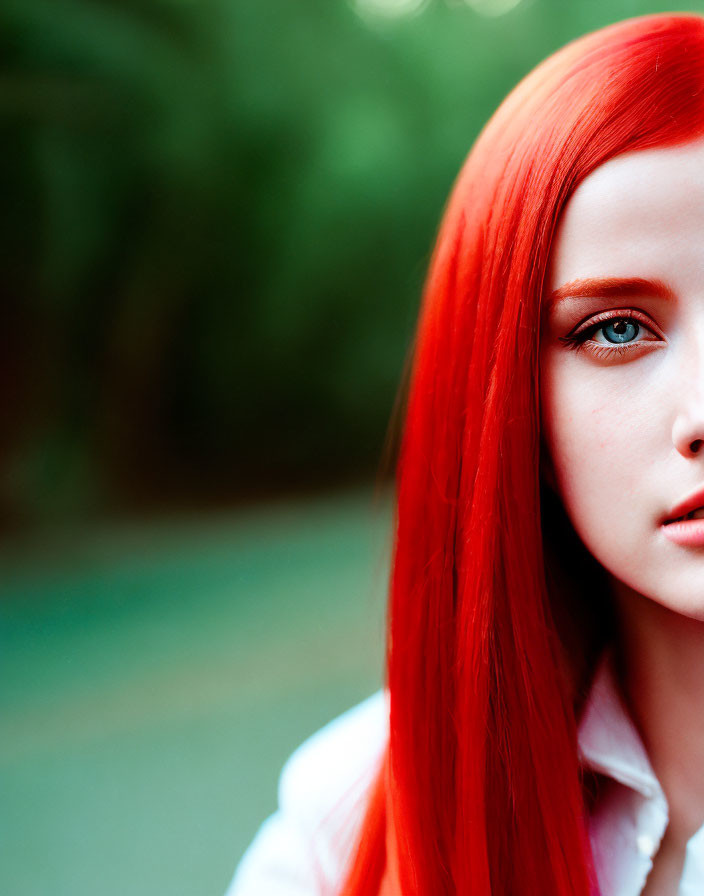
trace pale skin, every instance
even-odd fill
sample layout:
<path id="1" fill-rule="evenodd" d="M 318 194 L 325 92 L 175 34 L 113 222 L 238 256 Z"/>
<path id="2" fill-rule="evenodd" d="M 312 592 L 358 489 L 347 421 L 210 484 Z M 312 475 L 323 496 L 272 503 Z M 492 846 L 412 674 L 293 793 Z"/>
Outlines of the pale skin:
<path id="1" fill-rule="evenodd" d="M 661 521 L 669 509 L 704 483 L 704 139 L 681 146 L 628 153 L 603 164 L 582 182 L 568 202 L 553 244 L 541 340 L 541 426 L 551 464 L 545 472 L 559 493 L 572 524 L 588 549 L 608 572 L 621 623 L 625 696 L 669 805 L 669 825 L 643 892 L 649 896 L 676 896 L 688 840 L 704 823 L 704 548 L 674 544 L 663 535 Z M 576 350 L 559 341 L 584 323 L 592 334 Z M 597 330 L 586 325 L 604 311 L 613 318 Z"/>

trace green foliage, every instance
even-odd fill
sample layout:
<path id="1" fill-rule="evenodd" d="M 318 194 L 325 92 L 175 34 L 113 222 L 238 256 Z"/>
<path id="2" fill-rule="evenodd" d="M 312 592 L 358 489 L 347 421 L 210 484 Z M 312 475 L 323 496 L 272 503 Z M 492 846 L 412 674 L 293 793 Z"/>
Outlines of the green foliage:
<path id="1" fill-rule="evenodd" d="M 0 178 L 6 208 L 3 216 L 6 416 L 3 489 L 6 512 L 35 517 L 153 498 L 240 493 L 290 480 L 299 481 L 374 468 L 410 339 L 423 276 L 437 223 L 453 178 L 479 129 L 509 88 L 540 59 L 576 34 L 651 8 L 633 0 L 525 1 L 505 17 L 482 18 L 462 3 L 436 0 L 417 16 L 375 26 L 362 20 L 345 0 L 198 0 L 5 0 L 0 8 L 0 117 L 5 163 Z"/>

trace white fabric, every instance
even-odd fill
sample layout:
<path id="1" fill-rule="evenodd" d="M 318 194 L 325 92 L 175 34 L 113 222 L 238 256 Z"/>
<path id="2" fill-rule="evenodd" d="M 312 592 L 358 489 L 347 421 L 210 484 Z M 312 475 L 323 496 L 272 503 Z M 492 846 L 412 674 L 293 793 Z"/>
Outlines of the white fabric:
<path id="1" fill-rule="evenodd" d="M 380 691 L 331 722 L 303 743 L 286 762 L 279 781 L 278 796 L 279 808 L 262 826 L 241 861 L 226 896 L 333 896 L 339 888 L 345 864 L 351 853 L 365 810 L 365 797 L 382 760 L 388 733 L 388 705 L 385 693 Z"/>
<path id="2" fill-rule="evenodd" d="M 668 805 L 660 784 L 653 770 L 639 734 L 622 700 L 614 675 L 611 657 L 607 652 L 602 660 L 596 674 L 579 730 L 579 749 L 583 764 L 611 779 L 609 787 L 602 789 L 590 819 L 590 837 L 602 896 L 638 896 L 642 891 L 668 824 Z M 702 896 L 704 892 L 704 826 L 688 842 L 678 896 Z"/>
<path id="3" fill-rule="evenodd" d="M 364 814 L 366 794 L 382 759 L 388 732 L 388 700 L 380 691 L 324 727 L 297 749 L 284 766 L 279 783 L 279 808 L 260 829 L 238 867 L 226 896 L 336 896 Z M 608 653 L 598 667 L 579 729 L 580 759 L 585 766 L 609 778 L 608 786 L 602 787 L 590 818 L 590 837 L 602 896 L 639 896 L 668 823 L 668 805 L 634 724 L 621 699 Z M 704 892 L 704 826 L 689 840 L 678 896 L 702 896 Z"/>

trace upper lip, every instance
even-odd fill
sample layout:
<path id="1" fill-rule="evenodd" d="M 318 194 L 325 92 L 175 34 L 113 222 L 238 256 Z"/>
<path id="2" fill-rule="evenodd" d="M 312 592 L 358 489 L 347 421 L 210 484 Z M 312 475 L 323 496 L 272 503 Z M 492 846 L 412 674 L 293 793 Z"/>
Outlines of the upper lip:
<path id="1" fill-rule="evenodd" d="M 704 486 L 700 486 L 683 499 L 682 501 L 671 508 L 667 515 L 663 520 L 663 524 L 673 521 L 700 507 L 704 506 Z"/>

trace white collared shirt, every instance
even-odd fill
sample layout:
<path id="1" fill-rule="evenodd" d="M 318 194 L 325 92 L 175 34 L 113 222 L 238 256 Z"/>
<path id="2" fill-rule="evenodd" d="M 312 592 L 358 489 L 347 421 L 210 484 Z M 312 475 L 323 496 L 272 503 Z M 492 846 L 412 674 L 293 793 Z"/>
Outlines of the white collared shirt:
<path id="1" fill-rule="evenodd" d="M 379 692 L 325 726 L 299 747 L 285 764 L 279 783 L 279 809 L 264 823 L 240 863 L 226 896 L 336 896 L 363 817 L 366 795 L 382 760 L 388 734 L 388 703 L 386 694 Z M 579 748 L 582 765 L 608 778 L 608 786 L 601 787 L 590 817 L 590 837 L 602 896 L 639 896 L 669 821 L 666 798 L 651 766 L 639 734 L 621 698 L 608 652 L 598 667 L 579 729 Z M 678 896 L 702 896 L 704 892 L 704 826 L 688 842 Z"/>
<path id="2" fill-rule="evenodd" d="M 622 700 L 615 678 L 610 655 L 605 654 L 597 670 L 579 728 L 579 747 L 582 764 L 610 779 L 609 786 L 602 790 L 590 817 L 590 838 L 602 896 L 638 896 L 642 891 L 668 824 L 668 805 L 662 788 L 653 770 L 640 736 Z M 704 892 L 704 826 L 688 840 L 678 896 L 702 896 Z"/>

